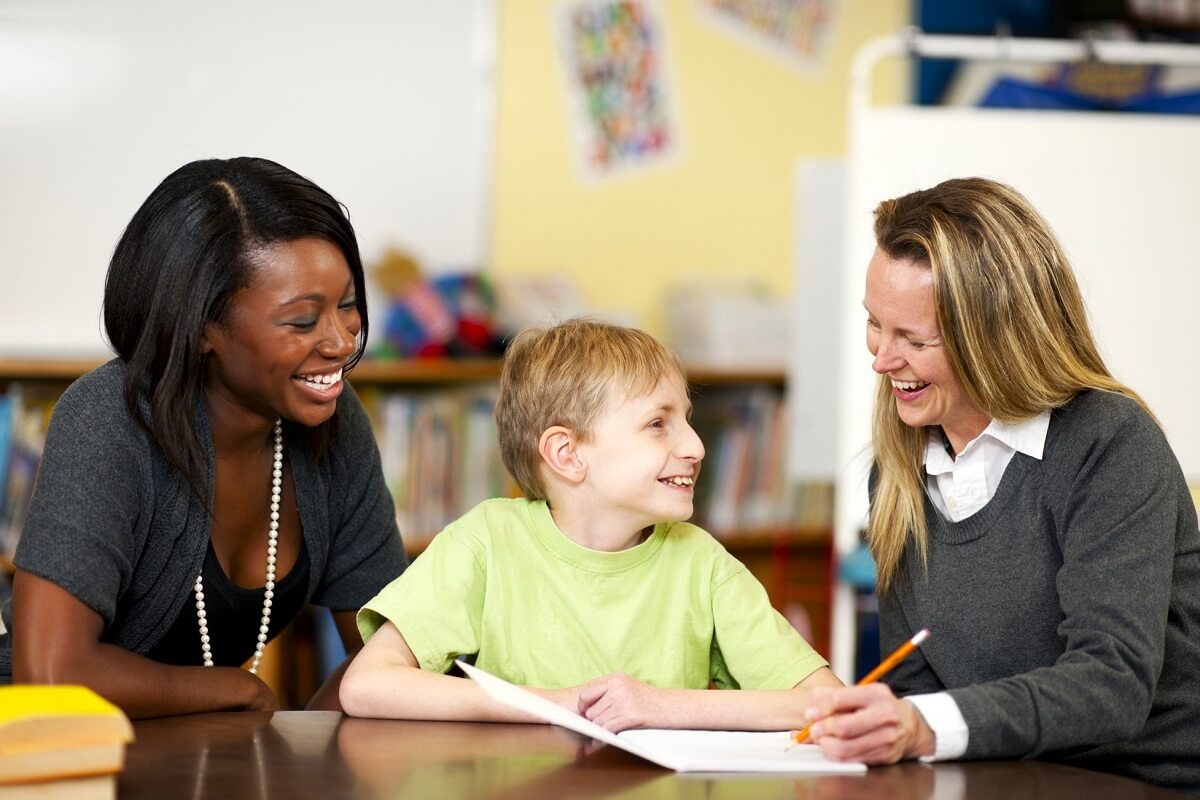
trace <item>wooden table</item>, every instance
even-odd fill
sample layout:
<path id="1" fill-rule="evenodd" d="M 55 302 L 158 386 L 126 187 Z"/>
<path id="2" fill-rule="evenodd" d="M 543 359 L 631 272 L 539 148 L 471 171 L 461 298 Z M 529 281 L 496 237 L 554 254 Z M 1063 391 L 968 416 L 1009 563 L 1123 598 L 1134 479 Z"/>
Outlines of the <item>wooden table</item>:
<path id="1" fill-rule="evenodd" d="M 352 719 L 334 712 L 216 713 L 136 722 L 136 742 L 128 747 L 126 768 L 117 781 L 119 800 L 178 798 L 272 800 L 478 797 L 499 800 L 619 797 L 626 800 L 803 798 L 807 800 L 851 800 L 881 798 L 956 800 L 1028 798 L 1105 800 L 1109 798 L 1179 798 L 1174 792 L 1114 776 L 1042 762 L 1017 761 L 927 765 L 912 763 L 870 770 L 864 775 L 816 775 L 802 776 L 722 775 L 689 776 L 668 771 L 606 746 L 584 755 L 581 737 L 551 726 L 472 723 L 434 723 Z"/>

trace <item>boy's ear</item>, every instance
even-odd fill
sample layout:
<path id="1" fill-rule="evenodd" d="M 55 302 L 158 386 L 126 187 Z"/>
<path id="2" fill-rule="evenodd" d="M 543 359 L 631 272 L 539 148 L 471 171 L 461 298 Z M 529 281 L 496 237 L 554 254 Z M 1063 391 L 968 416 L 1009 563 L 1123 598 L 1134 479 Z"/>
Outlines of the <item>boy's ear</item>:
<path id="1" fill-rule="evenodd" d="M 543 461 L 552 472 L 571 484 L 580 484 L 586 476 L 586 466 L 577 448 L 578 440 L 574 432 L 563 426 L 552 426 L 544 431 L 539 440 L 539 453 Z"/>

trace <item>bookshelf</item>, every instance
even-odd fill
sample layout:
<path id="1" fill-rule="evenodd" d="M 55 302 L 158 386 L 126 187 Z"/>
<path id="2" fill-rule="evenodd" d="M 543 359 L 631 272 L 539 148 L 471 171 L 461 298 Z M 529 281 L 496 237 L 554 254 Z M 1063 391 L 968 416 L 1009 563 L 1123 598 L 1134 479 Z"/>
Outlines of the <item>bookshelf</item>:
<path id="1" fill-rule="evenodd" d="M 832 594 L 832 487 L 788 487 L 782 458 L 787 384 L 782 370 L 705 368 L 688 369 L 695 409 L 693 420 L 707 448 L 695 521 L 709 530 L 764 583 L 773 604 L 800 629 L 821 653 L 829 653 Z M 396 497 L 402 532 L 410 555 L 417 555 L 436 531 L 485 496 L 515 493 L 494 452 L 467 448 L 465 456 L 445 458 L 447 451 L 461 452 L 464 446 L 453 429 L 464 404 L 483 403 L 476 410 L 475 438 L 495 442 L 494 428 L 487 428 L 500 367 L 495 359 L 454 360 L 446 359 L 384 361 L 364 359 L 349 376 L 376 427 L 386 478 Z M 31 397 L 54 398 L 74 379 L 102 363 L 102 359 L 0 359 L 0 392 L 17 383 Z M 281 677 L 285 661 L 304 674 L 315 655 L 309 619 L 275 641 L 266 662 Z M 386 421 L 397 413 L 430 429 L 444 429 L 442 438 L 419 444 L 410 424 L 400 434 Z M 437 470 L 412 460 L 413 453 L 432 452 L 434 461 L 447 471 L 429 478 Z M 11 552 L 0 539 L 0 570 L 11 575 Z M 291 691 L 291 703 L 301 704 L 307 699 L 304 687 Z M 478 498 L 456 495 L 471 479 Z M 718 502 L 725 524 L 709 523 Z M 431 497 L 449 501 L 430 513 Z M 775 454 L 754 468 L 757 454 Z M 472 479 L 454 476 L 456 467 Z M 405 471 L 409 478 L 398 477 L 397 470 Z M 748 518 L 743 511 L 756 509 Z"/>

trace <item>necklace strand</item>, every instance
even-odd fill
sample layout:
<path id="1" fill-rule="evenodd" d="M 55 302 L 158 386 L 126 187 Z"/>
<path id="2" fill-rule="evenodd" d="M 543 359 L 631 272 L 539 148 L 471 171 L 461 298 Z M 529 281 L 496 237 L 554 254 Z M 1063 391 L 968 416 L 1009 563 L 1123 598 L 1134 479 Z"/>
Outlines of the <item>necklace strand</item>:
<path id="1" fill-rule="evenodd" d="M 282 420 L 276 420 L 274 427 L 274 447 L 272 477 L 272 488 L 268 537 L 266 579 L 262 613 L 255 650 L 249 672 L 256 675 L 267 641 L 275 586 L 276 562 L 283 461 Z M 197 577 L 194 586 L 198 624 L 204 667 L 214 667 L 212 655 L 203 587 L 202 571 Z"/>

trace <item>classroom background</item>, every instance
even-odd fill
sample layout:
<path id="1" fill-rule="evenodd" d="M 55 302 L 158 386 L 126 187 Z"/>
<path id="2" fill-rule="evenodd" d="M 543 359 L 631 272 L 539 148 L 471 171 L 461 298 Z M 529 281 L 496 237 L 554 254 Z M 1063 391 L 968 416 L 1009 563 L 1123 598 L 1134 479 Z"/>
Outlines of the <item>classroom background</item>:
<path id="1" fill-rule="evenodd" d="M 351 378 L 371 412 L 406 544 L 415 555 L 443 525 L 482 498 L 514 491 L 496 456 L 491 406 L 504 338 L 525 324 L 588 313 L 645 328 L 675 347 L 690 367 L 698 428 L 708 448 L 695 516 L 758 575 L 776 605 L 850 681 L 875 659 L 871 562 L 857 540 L 865 509 L 861 472 L 872 391 L 860 306 L 874 202 L 958 174 L 984 174 L 1014 183 L 1047 215 L 1074 259 L 1106 357 L 1118 376 L 1142 392 L 1161 419 L 1190 479 L 1200 484 L 1200 421 L 1188 406 L 1200 379 L 1191 367 L 1191 301 L 1200 285 L 1191 229 L 1200 210 L 1200 5 L 1182 0 L 911 2 L 907 0 L 360 0 L 340 5 L 282 0 L 152 3 L 145 0 L 0 1 L 0 271 L 0 597 L 4 594 L 50 408 L 66 384 L 106 358 L 99 313 L 107 260 L 125 222 L 159 179 L 193 158 L 259 155 L 277 160 L 328 188 L 350 210 L 369 273 L 372 326 L 369 356 Z M 300 707 L 339 654 L 327 617 L 305 616 L 271 648 L 269 676 L 287 702 Z M 1063 45 L 1048 58 L 1024 46 L 1040 39 Z"/>

